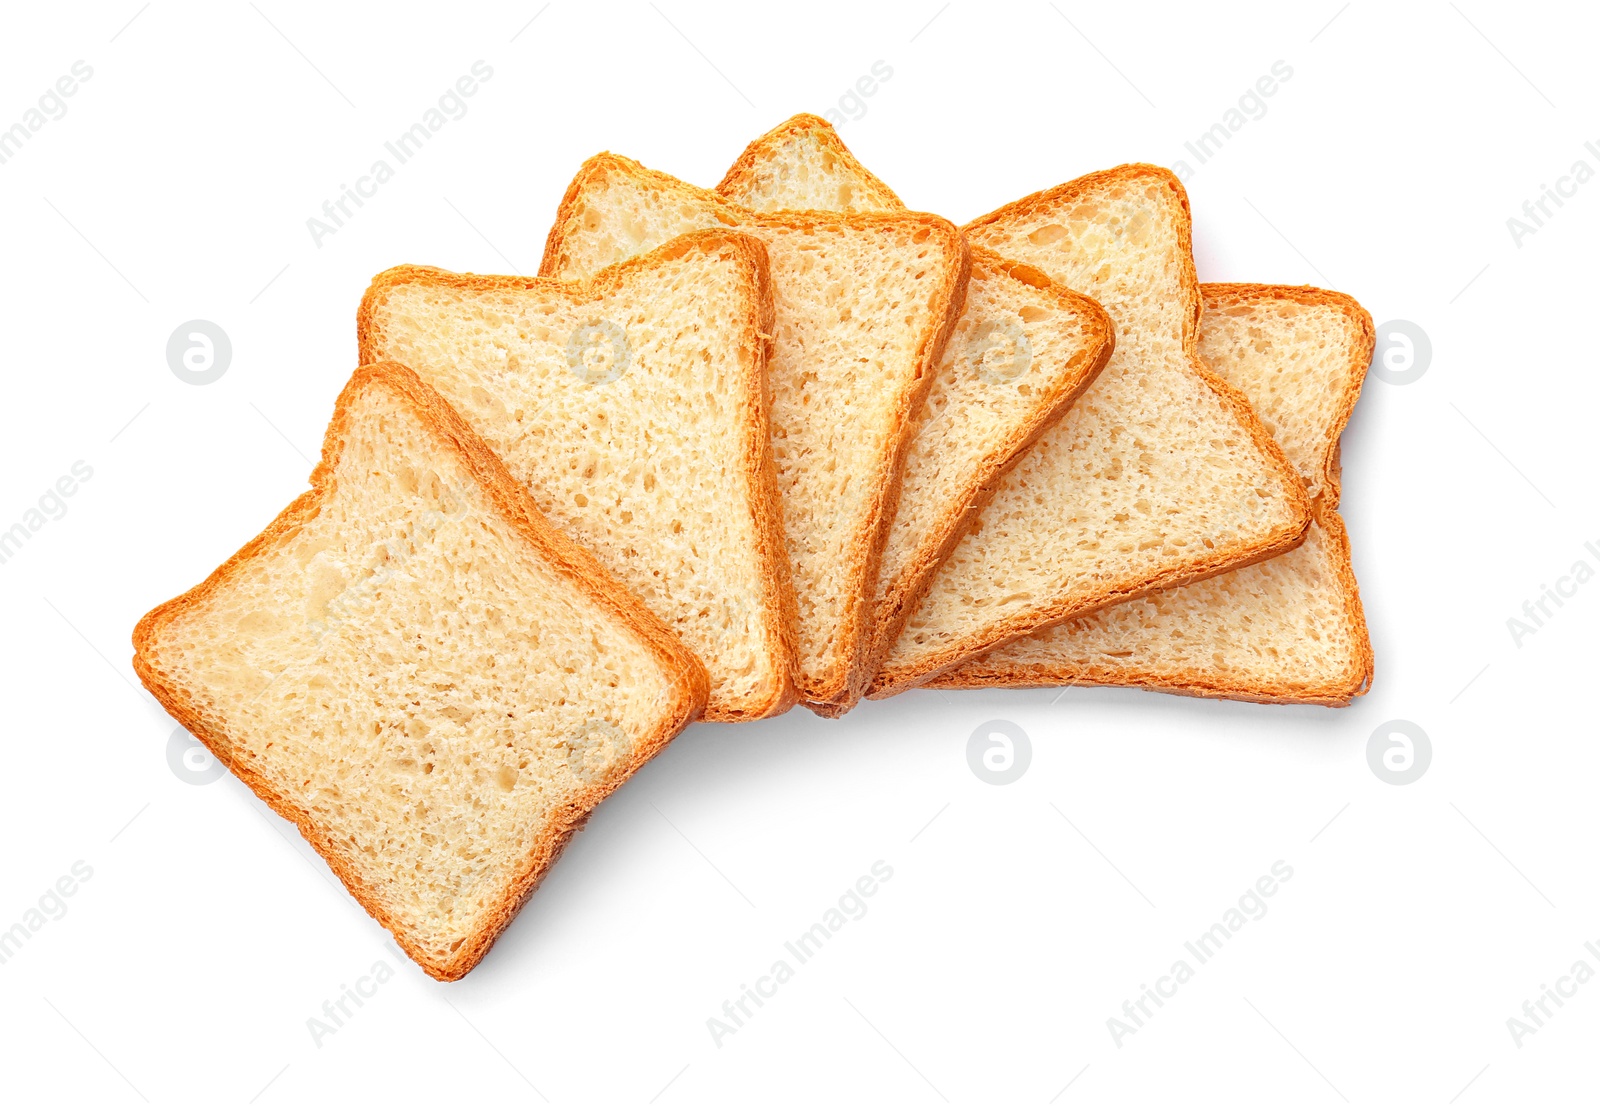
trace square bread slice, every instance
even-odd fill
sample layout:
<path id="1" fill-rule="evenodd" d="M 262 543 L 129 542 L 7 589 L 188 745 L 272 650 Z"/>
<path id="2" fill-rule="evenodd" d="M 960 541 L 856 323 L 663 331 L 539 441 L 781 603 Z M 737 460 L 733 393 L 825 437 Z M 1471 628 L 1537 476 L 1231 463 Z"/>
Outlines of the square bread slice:
<path id="1" fill-rule="evenodd" d="M 942 688 L 1053 686 L 1063 684 L 1134 686 L 1186 694 L 1264 702 L 1345 705 L 1371 687 L 1373 657 L 1352 566 L 1346 529 L 1336 510 L 1340 499 L 1338 443 L 1362 384 L 1375 342 L 1371 317 L 1352 298 L 1320 289 L 1238 284 L 1202 285 L 1205 303 L 1200 350 L 1216 371 L 1245 394 L 1282 446 L 1314 499 L 1314 520 L 1304 544 L 1279 557 L 1197 583 L 1144 596 L 1009 644 L 935 677 L 927 686 Z"/>
<path id="2" fill-rule="evenodd" d="M 376 276 L 361 305 L 358 326 L 361 363 L 395 361 L 409 366 L 448 400 L 524 484 L 543 514 L 588 548 L 699 656 L 712 677 L 708 721 L 744 721 L 780 713 L 795 702 L 795 601 L 777 500 L 767 402 L 772 303 L 765 249 L 757 238 L 720 230 L 691 234 L 585 282 L 464 274 L 405 265 Z"/>
<path id="3" fill-rule="evenodd" d="M 547 523 L 519 482 L 437 393 L 401 365 L 359 368 L 339 397 L 310 489 L 199 586 L 147 613 L 133 633 L 135 671 L 165 708 L 276 812 L 295 823 L 354 896 L 430 976 L 456 980 L 477 964 L 596 805 L 702 711 L 709 691 L 705 670 L 674 634 L 582 549 Z"/>
<path id="4" fill-rule="evenodd" d="M 773 447 L 783 519 L 799 614 L 797 684 L 808 707 L 832 715 L 860 695 L 872 675 L 870 605 L 887 528 L 899 495 L 905 448 L 966 291 L 970 261 L 964 238 L 947 220 L 923 214 L 754 213 L 725 202 L 717 195 L 609 153 L 586 161 L 565 194 L 547 242 L 541 274 L 577 280 L 697 228 L 733 229 L 760 237 L 767 247 L 773 282 L 775 346 L 769 366 Z"/>
<path id="5" fill-rule="evenodd" d="M 1040 436 L 1060 419 L 1106 365 L 1115 346 L 1112 323 L 1099 304 L 1064 288 L 1036 270 L 979 247 L 971 249 L 972 267 L 963 311 L 939 364 L 907 452 L 898 507 L 890 525 L 874 595 L 872 661 L 875 667 L 897 639 L 909 615 L 970 523 L 997 490 L 1000 481 Z M 875 208 L 904 210 L 899 199 L 855 160 L 825 120 L 802 114 L 752 143 L 717 188 L 720 194 L 757 210 Z"/>

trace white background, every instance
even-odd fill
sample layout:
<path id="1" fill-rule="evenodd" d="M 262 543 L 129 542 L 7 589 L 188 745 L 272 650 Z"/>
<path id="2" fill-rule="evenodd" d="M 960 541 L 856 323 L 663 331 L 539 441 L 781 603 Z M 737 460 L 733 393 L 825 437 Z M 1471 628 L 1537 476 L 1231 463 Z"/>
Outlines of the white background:
<path id="1" fill-rule="evenodd" d="M 1600 939 L 1593 672 L 1600 583 L 1591 583 L 1518 648 L 1505 622 L 1600 540 L 1594 497 L 1596 180 L 1518 245 L 1505 223 L 1600 140 L 1592 16 L 1532 5 L 1261 4 L 1220 15 L 1147 5 L 923 3 L 897 7 L 646 4 L 607 11 L 543 0 L 489 7 L 127 1 L 95 7 L 10 6 L 0 27 L 0 126 L 10 126 L 80 58 L 94 75 L 0 172 L 4 383 L 0 529 L 16 521 L 79 459 L 94 475 L 0 572 L 0 653 L 11 719 L 0 799 L 0 927 L 10 926 L 80 859 L 94 874 L 0 972 L 0 1097 L 19 1102 L 655 1101 L 1521 1103 L 1594 1095 L 1600 981 L 1586 985 L 1518 1048 L 1506 1024 Z M 603 807 L 482 966 L 453 986 L 428 981 L 293 834 L 231 777 L 195 787 L 166 764 L 171 722 L 132 679 L 129 633 L 143 611 L 197 582 L 303 488 L 333 399 L 355 364 L 354 310 L 371 274 L 398 263 L 534 272 L 559 195 L 584 156 L 608 148 L 709 186 L 752 138 L 798 110 L 825 111 L 880 59 L 894 71 L 840 134 L 911 205 L 964 221 L 1025 193 L 1128 160 L 1171 164 L 1279 59 L 1294 75 L 1189 183 L 1201 279 L 1326 284 L 1428 332 L 1434 358 L 1416 384 L 1369 382 L 1344 443 L 1345 511 L 1378 663 L 1373 692 L 1344 711 L 1212 703 L 1115 690 L 908 694 L 826 723 L 801 710 L 759 725 L 694 727 Z M 856 920 L 719 1049 L 705 1024 L 879 859 L 895 873 Z M 319 249 L 305 224 L 480 58 L 494 73 L 455 120 Z M 1294 878 L 1137 1033 L 1115 1044 L 1106 1024 L 1279 859 Z M 177 380 L 164 359 L 168 335 L 189 319 L 213 320 L 232 337 L 232 366 L 204 388 Z M 993 787 L 967 768 L 967 736 L 992 718 L 1023 726 L 1034 758 L 1018 783 Z M 1367 767 L 1368 735 L 1397 717 L 1426 730 L 1435 756 L 1419 782 L 1395 787 Z M 319 1048 L 306 1021 L 381 959 L 395 976 Z"/>

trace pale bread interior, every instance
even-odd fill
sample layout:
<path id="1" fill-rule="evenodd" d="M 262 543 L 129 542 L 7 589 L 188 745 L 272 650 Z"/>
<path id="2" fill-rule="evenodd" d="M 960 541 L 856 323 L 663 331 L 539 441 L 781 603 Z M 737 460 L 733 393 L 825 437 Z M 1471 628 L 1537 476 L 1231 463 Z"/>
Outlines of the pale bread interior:
<path id="1" fill-rule="evenodd" d="M 571 806 L 587 792 L 614 785 L 681 696 L 670 674 L 637 633 L 575 581 L 536 555 L 527 538 L 499 511 L 462 459 L 393 390 L 371 384 L 351 406 L 343 446 L 318 502 L 289 509 L 288 526 L 253 554 L 233 563 L 215 589 L 200 588 L 156 620 L 140 655 L 162 683 L 183 689 L 223 760 L 260 781 L 312 827 L 307 833 L 371 909 L 431 973 L 453 977 L 458 957 L 521 903 L 507 899 L 541 853 L 578 819 Z"/>
<path id="2" fill-rule="evenodd" d="M 377 277 L 363 309 L 363 360 L 394 360 L 412 368 L 448 400 L 524 482 L 542 513 L 587 547 L 702 658 L 712 679 L 710 719 L 745 720 L 788 707 L 792 662 L 782 625 L 793 609 L 776 594 L 788 572 L 779 533 L 761 534 L 761 521 L 776 522 L 770 492 L 752 471 L 752 451 L 770 469 L 770 448 L 760 413 L 765 385 L 751 262 L 725 240 L 634 268 L 595 295 L 563 282 L 464 277 L 412 268 Z"/>
<path id="3" fill-rule="evenodd" d="M 760 237 L 769 251 L 777 332 L 770 366 L 773 451 L 798 608 L 799 686 L 809 702 L 824 703 L 844 697 L 863 665 L 869 628 L 865 615 L 898 462 L 926 382 L 922 375 L 966 273 L 961 239 L 947 223 L 922 216 L 804 221 L 758 215 L 727 205 L 714 194 L 607 154 L 590 161 L 573 185 L 550 240 L 545 269 L 552 276 L 581 278 L 689 231 L 725 225 Z"/>

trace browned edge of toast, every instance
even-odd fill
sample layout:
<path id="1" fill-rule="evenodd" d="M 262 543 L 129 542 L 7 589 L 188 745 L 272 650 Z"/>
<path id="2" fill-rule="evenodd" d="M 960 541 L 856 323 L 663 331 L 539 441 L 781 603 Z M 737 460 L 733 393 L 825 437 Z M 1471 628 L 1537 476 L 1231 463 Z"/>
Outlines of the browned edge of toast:
<path id="1" fill-rule="evenodd" d="M 376 275 L 362 299 L 357 320 L 359 359 L 366 364 L 381 356 L 377 314 L 390 289 L 419 282 L 469 291 L 530 290 L 562 296 L 579 305 L 597 301 L 621 290 L 635 275 L 698 250 L 709 253 L 728 246 L 737 252 L 747 273 L 752 312 L 742 345 L 750 359 L 741 452 L 750 486 L 756 498 L 751 507 L 757 533 L 760 599 L 770 641 L 776 643 L 775 681 L 765 694 L 727 702 L 711 701 L 702 720 L 710 722 L 741 722 L 782 714 L 796 702 L 797 604 L 785 541 L 771 443 L 768 368 L 774 333 L 772 289 L 765 245 L 754 236 L 710 229 L 681 236 L 650 252 L 601 271 L 588 281 L 569 282 L 547 277 L 459 274 L 428 267 L 400 266 Z"/>
<path id="2" fill-rule="evenodd" d="M 584 549 L 554 529 L 498 458 L 445 401 L 409 369 L 392 363 L 359 367 L 340 394 L 325 437 L 321 459 L 311 475 L 311 489 L 298 497 L 261 532 L 193 589 L 155 608 L 142 618 L 133 632 L 133 666 L 142 683 L 167 711 L 274 811 L 294 824 L 366 910 L 392 934 L 398 945 L 432 977 L 446 982 L 461 978 L 480 961 L 592 810 L 606 796 L 658 752 L 702 711 L 708 696 L 708 677 L 703 667 L 666 625 L 649 612 Z M 269 555 L 317 515 L 333 484 L 354 402 L 365 388 L 386 387 L 410 406 L 444 446 L 457 454 L 507 521 L 527 541 L 532 555 L 544 560 L 636 634 L 670 676 L 674 698 L 662 723 L 638 743 L 625 771 L 613 773 L 555 809 L 516 879 L 483 927 L 447 961 L 434 961 L 380 905 L 374 889 L 366 885 L 313 815 L 276 790 L 242 758 L 233 758 L 227 734 L 213 727 L 198 694 L 170 680 L 150 660 L 154 640 L 166 622 L 224 585 L 249 559 Z"/>
<path id="3" fill-rule="evenodd" d="M 1300 477 L 1242 395 L 1213 372 L 1198 353 L 1198 331 L 1203 302 L 1192 254 L 1192 215 L 1186 191 L 1173 172 L 1158 166 L 1136 163 L 1100 171 L 1019 199 L 963 226 L 964 233 L 1004 219 L 1025 218 L 1036 209 L 1061 203 L 1091 188 L 1141 178 L 1154 178 L 1173 193 L 1181 213 L 1177 230 L 1184 304 L 1183 347 L 1188 369 L 1217 395 L 1276 473 L 1295 516 L 1251 544 L 1229 551 L 1219 551 L 1151 575 L 1108 582 L 1076 600 L 1060 600 L 1001 619 L 913 664 L 881 669 L 867 691 L 870 698 L 885 698 L 926 682 L 935 674 L 1014 639 L 1150 591 L 1176 586 L 1264 560 L 1297 547 L 1304 539 L 1311 521 L 1311 504 Z"/>
<path id="4" fill-rule="evenodd" d="M 847 550 L 847 569 L 853 575 L 851 605 L 839 633 L 845 652 L 819 676 L 809 677 L 796 666 L 796 682 L 804 705 L 825 717 L 835 717 L 859 699 L 871 678 L 869 622 L 883 546 L 898 499 L 905 450 L 933 379 L 933 372 L 963 307 L 971 262 L 965 236 L 943 217 L 924 213 L 849 213 L 798 211 L 764 214 L 733 205 L 711 190 L 700 188 L 616 154 L 604 152 L 587 160 L 567 187 L 548 237 L 539 273 L 548 277 L 563 269 L 562 254 L 579 201 L 592 179 L 613 172 L 624 173 L 716 205 L 718 219 L 732 231 L 742 226 L 770 228 L 807 234 L 829 229 L 916 226 L 916 233 L 945 238 L 945 252 L 958 258 L 931 299 L 937 324 L 920 335 L 911 385 L 897 408 L 884 455 L 870 481 L 873 496 L 863 527 Z"/>
<path id="5" fill-rule="evenodd" d="M 1074 355 L 1028 419 L 1019 425 L 983 459 L 919 543 L 915 556 L 898 578 L 889 584 L 883 602 L 875 612 L 876 624 L 870 663 L 875 672 L 893 645 L 909 617 L 931 585 L 937 571 L 997 492 L 1001 482 L 1048 429 L 1057 424 L 1108 363 L 1115 347 L 1115 329 L 1110 318 L 1098 302 L 1067 289 L 1033 267 L 1006 259 L 983 247 L 970 246 L 975 270 L 1014 280 L 1051 295 L 1065 311 L 1087 317 L 1092 338 L 1088 346 Z"/>
<path id="6" fill-rule="evenodd" d="M 791 136 L 808 134 L 844 165 L 857 184 L 867 191 L 875 202 L 886 210 L 905 210 L 906 205 L 883 181 L 866 169 L 839 138 L 833 126 L 824 118 L 808 113 L 799 113 L 750 143 L 714 189 L 718 194 L 734 203 L 739 201 L 733 197 L 751 180 L 756 162 Z"/>

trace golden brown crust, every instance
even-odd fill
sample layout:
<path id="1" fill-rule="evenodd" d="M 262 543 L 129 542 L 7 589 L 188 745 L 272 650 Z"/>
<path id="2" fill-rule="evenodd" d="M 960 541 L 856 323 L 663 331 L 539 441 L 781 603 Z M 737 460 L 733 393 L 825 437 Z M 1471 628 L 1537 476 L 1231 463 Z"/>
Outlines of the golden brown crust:
<path id="1" fill-rule="evenodd" d="M 1228 678 L 1213 672 L 1195 669 L 1175 674 L 1157 669 L 1075 662 L 1010 664 L 982 656 L 936 676 L 922 686 L 937 689 L 1021 688 L 1071 686 L 1131 687 L 1208 698 L 1221 698 L 1260 703 L 1344 706 L 1370 689 L 1374 668 L 1374 659 L 1352 563 L 1347 531 L 1339 514 L 1319 499 L 1314 508 L 1316 523 L 1327 534 L 1335 563 L 1348 629 L 1356 646 L 1351 662 L 1343 671 L 1301 681 L 1282 679 L 1255 682 Z"/>
<path id="2" fill-rule="evenodd" d="M 712 230 L 684 234 L 653 251 L 601 271 L 587 281 L 563 281 L 556 278 L 460 274 L 429 267 L 400 266 L 376 275 L 359 306 L 357 326 L 360 361 L 366 364 L 383 356 L 376 314 L 391 290 L 407 284 L 432 284 L 468 291 L 522 290 L 543 292 L 579 305 L 598 301 L 622 290 L 634 276 L 697 250 L 707 253 L 730 247 L 743 259 L 752 309 L 742 344 L 750 364 L 742 445 L 747 477 L 755 496 L 750 506 L 756 525 L 761 604 L 771 639 L 779 645 L 773 661 L 775 680 L 762 694 L 729 700 L 713 699 L 705 712 L 704 721 L 727 722 L 748 721 L 784 713 L 796 702 L 797 604 L 782 528 L 781 513 L 771 447 L 768 368 L 774 329 L 772 292 L 765 245 L 756 237 L 727 231 Z"/>
<path id="3" fill-rule="evenodd" d="M 994 496 L 1001 482 L 1045 432 L 1058 422 L 1103 370 L 1116 348 L 1113 322 L 1097 301 L 1070 291 L 1033 267 L 1008 260 L 983 247 L 970 246 L 975 271 L 1006 277 L 1053 296 L 1065 311 L 1085 317 L 1091 340 L 1054 379 L 1052 386 L 1028 419 L 1015 426 L 1005 440 L 982 459 L 924 537 L 911 562 L 888 587 L 883 601 L 874 612 L 876 624 L 869 665 L 875 672 L 903 630 L 906 621 L 930 587 L 937 571 Z"/>
<path id="4" fill-rule="evenodd" d="M 1076 598 L 1053 600 L 994 623 L 911 664 L 880 669 L 868 691 L 869 698 L 885 698 L 927 682 L 934 675 L 1017 638 L 1151 591 L 1181 585 L 1264 560 L 1294 548 L 1303 541 L 1311 520 L 1311 505 L 1301 479 L 1241 393 L 1216 375 L 1198 354 L 1198 331 L 1202 302 L 1192 254 L 1192 219 L 1187 194 L 1174 174 L 1156 165 L 1130 164 L 1091 174 L 1017 200 L 963 226 L 968 234 L 1002 221 L 1026 221 L 1037 212 L 1065 204 L 1086 191 L 1125 181 L 1150 179 L 1166 187 L 1182 213 L 1176 231 L 1184 309 L 1183 348 L 1188 369 L 1221 400 L 1275 472 L 1294 517 L 1245 547 L 1222 551 L 1151 574 L 1110 581 Z"/>
<path id="5" fill-rule="evenodd" d="M 806 233 L 842 228 L 857 230 L 914 228 L 914 232 L 941 238 L 945 255 L 956 258 L 930 299 L 938 323 L 924 331 L 918 342 L 912 386 L 904 392 L 894 415 L 887 448 L 870 482 L 874 495 L 864 526 L 847 551 L 847 570 L 852 576 L 852 601 L 839 634 L 847 653 L 819 675 L 809 676 L 796 665 L 796 683 L 805 705 L 825 716 L 835 716 L 859 699 L 872 675 L 868 627 L 877 571 L 891 516 L 898 501 L 905 450 L 932 381 L 934 370 L 963 307 L 971 259 L 964 236 L 947 220 L 927 213 L 847 213 L 790 211 L 768 214 L 752 212 L 729 202 L 710 190 L 699 188 L 608 151 L 586 160 L 564 194 L 547 241 L 539 273 L 548 277 L 565 270 L 570 261 L 565 252 L 580 199 L 592 183 L 613 172 L 648 181 L 654 186 L 715 205 L 718 220 L 734 231 L 740 227 L 769 228 Z"/>
<path id="6" fill-rule="evenodd" d="M 596 804 L 651 758 L 704 709 L 709 688 L 707 672 L 667 626 L 646 609 L 585 550 L 553 528 L 500 460 L 447 403 L 408 368 L 391 363 L 359 367 L 342 391 L 326 434 L 321 459 L 311 475 L 312 489 L 298 497 L 272 523 L 196 587 L 147 613 L 133 630 L 134 668 L 142 683 L 168 712 L 279 815 L 294 823 L 362 906 L 393 935 L 398 945 L 432 977 L 447 981 L 461 978 L 479 962 Z M 172 618 L 209 597 L 250 560 L 270 554 L 316 516 L 333 486 L 354 403 L 365 388 L 386 388 L 410 406 L 441 443 L 459 457 L 502 515 L 527 542 L 532 555 L 547 563 L 637 635 L 669 677 L 674 699 L 660 725 L 637 744 L 629 764 L 552 811 L 547 826 L 503 899 L 481 928 L 446 961 L 431 957 L 381 905 L 376 891 L 361 879 L 343 851 L 308 811 L 280 792 L 242 758 L 232 756 L 232 742 L 201 702 L 199 691 L 178 684 L 156 665 L 154 654 L 157 635 Z"/>
<path id="7" fill-rule="evenodd" d="M 1338 456 L 1340 439 L 1359 397 L 1375 346 L 1375 328 L 1370 314 L 1353 298 L 1345 294 L 1310 286 L 1293 286 L 1247 283 L 1209 283 L 1200 286 L 1207 311 L 1222 311 L 1237 305 L 1254 305 L 1287 300 L 1301 305 L 1330 308 L 1346 316 L 1360 337 L 1350 345 L 1343 384 L 1334 401 L 1334 416 L 1330 421 L 1321 469 L 1324 489 L 1319 497 L 1332 510 L 1340 505 L 1341 488 Z"/>
<path id="8" fill-rule="evenodd" d="M 879 207 L 892 211 L 905 210 L 905 205 L 886 184 L 865 168 L 839 138 L 833 126 L 822 117 L 800 112 L 749 144 L 714 190 L 724 198 L 735 204 L 754 182 L 754 168 L 758 161 L 773 160 L 783 143 L 792 138 L 804 136 L 814 140 L 842 163 L 848 173 Z"/>

